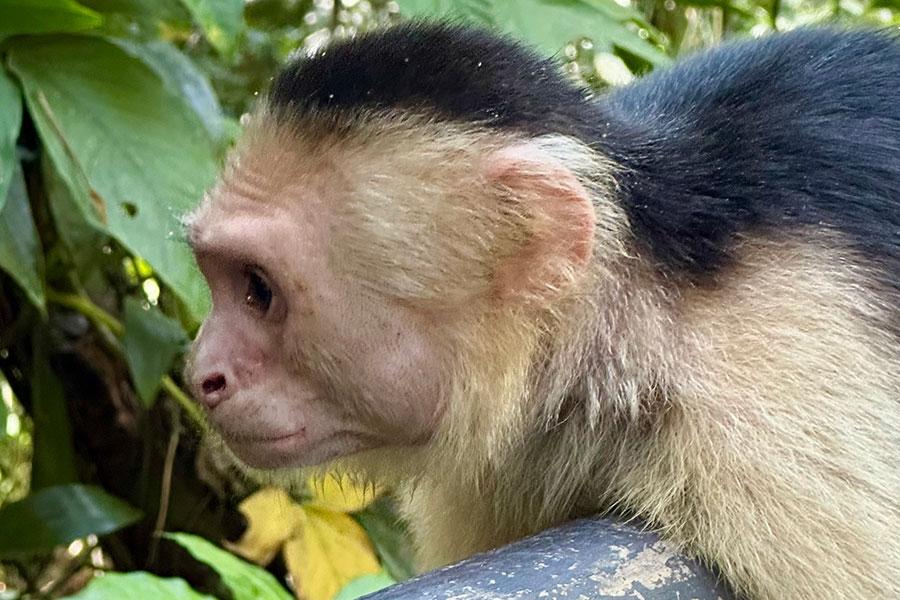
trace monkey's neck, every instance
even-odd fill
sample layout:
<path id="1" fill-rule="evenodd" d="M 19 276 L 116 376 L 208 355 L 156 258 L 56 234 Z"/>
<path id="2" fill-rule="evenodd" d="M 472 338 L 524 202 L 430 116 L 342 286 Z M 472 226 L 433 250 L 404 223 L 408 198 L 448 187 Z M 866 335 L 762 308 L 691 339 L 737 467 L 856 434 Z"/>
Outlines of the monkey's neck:
<path id="1" fill-rule="evenodd" d="M 512 496 L 523 505 L 518 509 L 547 520 L 546 524 L 571 516 L 586 485 L 597 486 L 599 476 L 623 443 L 637 443 L 659 426 L 669 409 L 669 374 L 677 365 L 678 334 L 672 320 L 673 294 L 656 283 L 654 275 L 625 269 L 613 277 L 608 263 L 587 278 L 582 289 L 564 301 L 566 305 L 548 312 L 541 323 L 525 324 L 521 317 L 499 318 L 483 325 L 478 341 L 460 340 L 469 346 L 457 354 L 470 357 L 456 366 L 457 387 L 451 392 L 444 428 L 432 448 L 425 472 L 449 475 L 459 486 L 509 501 Z M 547 473 L 546 480 L 534 481 L 535 473 Z"/>

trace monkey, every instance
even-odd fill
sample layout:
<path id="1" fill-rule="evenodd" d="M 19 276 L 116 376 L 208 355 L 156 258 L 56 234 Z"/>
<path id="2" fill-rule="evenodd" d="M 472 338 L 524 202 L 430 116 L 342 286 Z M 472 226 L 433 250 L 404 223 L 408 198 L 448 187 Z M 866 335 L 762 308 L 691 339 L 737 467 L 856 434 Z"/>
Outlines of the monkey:
<path id="1" fill-rule="evenodd" d="M 504 35 L 458 24 L 410 22 L 335 43 L 285 66 L 254 110 L 219 179 L 185 222 L 190 243 L 211 291 L 212 308 L 194 343 L 187 377 L 212 426 L 214 442 L 250 475 L 290 485 L 298 470 L 334 469 L 396 490 L 423 569 L 444 565 L 580 516 L 602 514 L 644 522 L 676 546 L 714 566 L 739 595 L 755 599 L 900 598 L 900 100 L 900 43 L 895 33 L 816 27 L 722 44 L 606 93 L 592 94 L 566 77 L 556 63 Z"/>

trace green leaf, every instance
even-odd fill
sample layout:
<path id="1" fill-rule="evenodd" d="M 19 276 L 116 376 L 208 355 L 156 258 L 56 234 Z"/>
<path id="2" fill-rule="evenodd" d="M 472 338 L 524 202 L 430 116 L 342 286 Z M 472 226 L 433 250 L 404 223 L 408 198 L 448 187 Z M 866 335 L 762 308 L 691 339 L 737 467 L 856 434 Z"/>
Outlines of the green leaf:
<path id="1" fill-rule="evenodd" d="M 412 544 L 405 527 L 399 518 L 390 497 L 384 496 L 354 515 L 358 521 L 367 532 L 386 571 L 395 579 L 399 581 L 411 578 L 415 575 L 415 569 L 413 565 Z"/>
<path id="2" fill-rule="evenodd" d="M 42 310 L 45 306 L 45 297 L 43 276 L 44 272 L 44 262 L 37 230 L 33 220 L 25 183 L 20 165 L 16 162 L 13 166 L 11 186 L 9 184 L 6 202 L 0 209 L 0 268 L 7 272 L 22 288 L 31 302 Z"/>
<path id="3" fill-rule="evenodd" d="M 134 253 L 144 258 L 186 304 L 198 322 L 209 307 L 208 292 L 187 245 L 176 240 L 181 216 L 193 207 L 214 177 L 216 169 L 215 149 L 200 120 L 181 98 L 171 92 L 152 69 L 109 42 L 97 37 L 59 37 L 22 40 L 9 49 L 8 64 L 23 84 L 27 105 L 52 162 L 79 204 L 86 220 L 101 225 Z"/>
<path id="4" fill-rule="evenodd" d="M 540 48 L 548 54 L 558 54 L 567 43 L 585 37 L 590 38 L 599 49 L 610 51 L 615 47 L 622 48 L 654 65 L 661 65 L 669 62 L 668 55 L 627 27 L 626 23 L 640 20 L 640 14 L 615 4 L 612 0 L 520 0 L 515 2 L 495 4 L 498 25 L 518 37 Z"/>
<path id="5" fill-rule="evenodd" d="M 43 327 L 33 335 L 33 361 L 30 376 L 33 426 L 34 433 L 31 481 L 31 491 L 65 483 L 73 483 L 77 481 L 77 474 L 71 432 L 70 417 L 62 385 L 49 363 L 48 341 L 51 335 Z"/>
<path id="6" fill-rule="evenodd" d="M 118 14 L 133 18 L 138 17 L 153 17 L 165 21 L 177 21 L 189 24 L 191 16 L 179 0 L 80 0 L 82 4 L 102 14 Z"/>
<path id="7" fill-rule="evenodd" d="M 101 254 L 103 246 L 109 242 L 109 235 L 105 233 L 102 225 L 91 210 L 84 211 L 70 189 L 48 157 L 43 155 L 41 161 L 44 189 L 59 237 L 64 247 L 68 252 L 78 272 L 79 279 L 83 282 L 88 279 L 103 266 L 103 261 L 109 258 Z"/>
<path id="8" fill-rule="evenodd" d="M 14 165 L 17 161 L 15 148 L 21 124 L 22 112 L 22 105 L 20 92 L 18 86 L 0 69 L 0 211 L 3 208 L 12 176 Z"/>
<path id="9" fill-rule="evenodd" d="M 700 8 L 718 8 L 733 11 L 747 18 L 753 18 L 754 14 L 733 0 L 680 0 L 679 4 L 686 6 L 692 6 Z"/>
<path id="10" fill-rule="evenodd" d="M 31 34 L 57 32 L 70 32 L 91 29 L 102 24 L 103 19 L 98 13 L 72 0 L 3 0 L 0 4 L 0 37 L 17 34 Z"/>
<path id="11" fill-rule="evenodd" d="M 181 0 L 203 30 L 207 39 L 220 53 L 229 54 L 233 51 L 235 43 L 244 26 L 243 14 L 244 0 Z"/>
<path id="12" fill-rule="evenodd" d="M 353 580 L 349 583 L 335 596 L 333 600 L 353 600 L 375 592 L 395 584 L 398 582 L 384 572 L 372 575 L 372 574 L 362 576 Z"/>
<path id="13" fill-rule="evenodd" d="M 126 298 L 124 308 L 124 321 L 125 331 L 123 339 L 124 353 L 137 391 L 145 406 L 149 408 L 153 403 L 159 390 L 162 377 L 169 371 L 176 357 L 184 348 L 189 338 L 178 322 L 168 317 L 155 308 L 144 309 L 140 301 L 133 298 Z"/>
<path id="14" fill-rule="evenodd" d="M 613 0 L 518 0 L 514 2 L 490 2 L 486 0 L 399 0 L 402 14 L 416 18 L 459 19 L 479 24 L 496 26 L 551 55 L 559 53 L 567 43 L 585 37 L 592 39 L 597 47 L 611 52 L 614 47 L 623 49 L 653 65 L 667 64 L 670 60 L 664 52 L 626 25 L 630 24 L 652 31 L 639 12 L 619 5 Z"/>
<path id="15" fill-rule="evenodd" d="M 460 19 L 470 22 L 486 25 L 494 25 L 494 16 L 492 12 L 490 0 L 399 0 L 402 15 L 414 18 L 443 19 Z"/>
<path id="16" fill-rule="evenodd" d="M 7 437 L 7 430 L 6 428 L 8 415 L 11 413 L 2 395 L 0 395 L 0 441 Z M 0 391 L 1 393 L 8 384 L 2 373 L 0 373 Z"/>
<path id="17" fill-rule="evenodd" d="M 242 560 L 201 537 L 183 533 L 170 533 L 165 535 L 186 549 L 193 557 L 213 568 L 232 592 L 235 600 L 254 600 L 262 598 L 269 600 L 291 600 L 292 596 L 268 571 Z"/>
<path id="18" fill-rule="evenodd" d="M 77 484 L 47 488 L 32 494 L 23 499 L 0 508 L 0 558 L 21 558 L 48 553 L 58 546 L 66 544 L 90 534 L 101 535 L 117 530 L 134 522 L 141 518 L 141 512 L 97 487 Z"/>
<path id="19" fill-rule="evenodd" d="M 84 5 L 103 15 L 104 23 L 95 33 L 106 37 L 148 40 L 159 39 L 161 32 L 170 40 L 172 35 L 177 36 L 189 30 L 192 25 L 192 17 L 179 0 L 78 0 Z"/>
<path id="20" fill-rule="evenodd" d="M 139 598 L 143 600 L 214 600 L 212 596 L 200 593 L 191 588 L 185 580 L 177 578 L 162 578 L 146 572 L 139 572 L 119 573 L 111 572 L 96 577 L 79 593 L 65 597 L 80 600 L 109 600 L 125 598 Z"/>
<path id="21" fill-rule="evenodd" d="M 224 140 L 224 118 L 221 107 L 209 81 L 187 56 L 170 43 L 163 41 L 142 43 L 121 39 L 110 40 L 134 57 L 143 61 L 152 68 L 172 93 L 183 98 L 194 111 L 205 127 L 211 139 L 218 142 Z"/>

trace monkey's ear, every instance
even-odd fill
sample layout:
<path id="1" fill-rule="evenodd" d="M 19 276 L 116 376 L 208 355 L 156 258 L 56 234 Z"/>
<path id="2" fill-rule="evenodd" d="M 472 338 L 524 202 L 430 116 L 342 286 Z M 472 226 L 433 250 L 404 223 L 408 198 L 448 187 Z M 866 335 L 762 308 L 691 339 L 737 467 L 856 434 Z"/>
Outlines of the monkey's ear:
<path id="1" fill-rule="evenodd" d="M 519 218 L 513 218 L 512 251 L 500 258 L 495 275 L 495 296 L 500 300 L 519 301 L 550 300 L 569 288 L 586 269 L 592 256 L 596 223 L 596 216 L 590 195 L 571 170 L 558 159 L 536 144 L 522 143 L 497 150 L 487 157 L 484 172 L 489 183 L 499 194 L 499 201 L 509 204 L 507 210 Z"/>

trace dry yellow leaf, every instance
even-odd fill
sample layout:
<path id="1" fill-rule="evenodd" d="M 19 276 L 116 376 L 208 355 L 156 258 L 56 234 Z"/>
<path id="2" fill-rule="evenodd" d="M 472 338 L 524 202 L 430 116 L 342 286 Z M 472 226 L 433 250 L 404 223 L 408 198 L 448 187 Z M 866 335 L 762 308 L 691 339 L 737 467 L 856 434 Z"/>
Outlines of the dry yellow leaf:
<path id="1" fill-rule="evenodd" d="M 237 508 L 248 518 L 248 527 L 239 541 L 235 543 L 226 543 L 226 547 L 237 554 L 257 564 L 266 565 L 270 563 L 288 540 L 295 536 L 305 519 L 304 509 L 292 500 L 285 491 L 275 488 L 265 488 L 246 498 Z"/>
<path id="2" fill-rule="evenodd" d="M 298 534 L 284 545 L 283 552 L 286 565 L 297 584 L 297 596 L 303 600 L 330 600 L 350 581 L 365 574 L 374 574 L 380 572 L 380 565 L 365 530 L 351 517 L 342 513 L 306 504 L 302 507 L 306 517 Z"/>
<path id="3" fill-rule="evenodd" d="M 281 550 L 288 570 L 296 583 L 298 597 L 304 600 L 331 600 L 349 582 L 361 576 L 380 572 L 381 568 L 367 533 L 348 513 L 360 510 L 377 498 L 378 490 L 356 486 L 348 476 L 327 475 L 309 482 L 312 499 L 298 504 L 283 490 L 276 488 L 265 488 L 251 495 L 238 506 L 248 520 L 248 527 L 241 539 L 236 543 L 226 545 L 230 550 L 258 564 L 268 565 Z"/>

